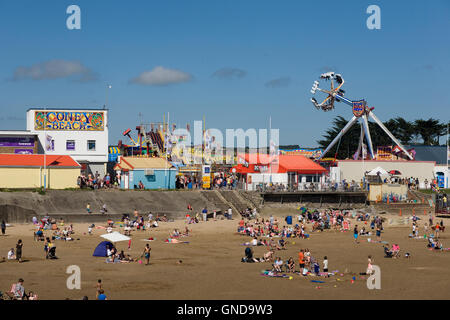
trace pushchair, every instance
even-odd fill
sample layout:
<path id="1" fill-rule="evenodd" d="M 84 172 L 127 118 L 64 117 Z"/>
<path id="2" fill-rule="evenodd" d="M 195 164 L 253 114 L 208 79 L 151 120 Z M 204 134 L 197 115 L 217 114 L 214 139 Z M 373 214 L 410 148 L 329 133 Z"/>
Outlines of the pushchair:
<path id="1" fill-rule="evenodd" d="M 56 256 L 56 247 L 54 246 L 52 247 L 51 247 L 48 253 L 47 258 L 50 259 L 59 259 Z"/>

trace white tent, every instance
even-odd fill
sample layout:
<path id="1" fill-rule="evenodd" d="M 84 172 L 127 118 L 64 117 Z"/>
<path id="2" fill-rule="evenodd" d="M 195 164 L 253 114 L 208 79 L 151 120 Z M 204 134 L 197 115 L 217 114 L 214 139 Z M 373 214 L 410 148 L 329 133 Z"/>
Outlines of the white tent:
<path id="1" fill-rule="evenodd" d="M 117 232 L 114 232 L 102 235 L 100 236 L 112 242 L 114 242 L 127 241 L 131 239 L 131 238 L 120 233 L 116 231 Z"/>
<path id="2" fill-rule="evenodd" d="M 371 170 L 371 171 L 366 174 L 372 176 L 377 176 L 379 172 L 380 177 L 381 176 L 385 176 L 390 174 L 387 171 L 380 167 L 377 167 Z"/>

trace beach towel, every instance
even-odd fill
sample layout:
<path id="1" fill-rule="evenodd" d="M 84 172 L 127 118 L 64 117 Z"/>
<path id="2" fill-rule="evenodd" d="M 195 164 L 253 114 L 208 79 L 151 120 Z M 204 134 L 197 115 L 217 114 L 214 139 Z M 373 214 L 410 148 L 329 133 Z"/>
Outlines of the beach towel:
<path id="1" fill-rule="evenodd" d="M 176 239 L 168 238 L 170 239 L 166 239 L 165 242 L 166 243 L 183 243 L 185 244 L 190 242 L 186 241 L 183 242 Z"/>
<path id="2" fill-rule="evenodd" d="M 285 274 L 281 274 L 273 272 L 274 271 L 265 270 L 263 271 L 262 271 L 261 275 L 264 276 L 270 277 L 283 278 L 288 278 L 289 276 Z"/>

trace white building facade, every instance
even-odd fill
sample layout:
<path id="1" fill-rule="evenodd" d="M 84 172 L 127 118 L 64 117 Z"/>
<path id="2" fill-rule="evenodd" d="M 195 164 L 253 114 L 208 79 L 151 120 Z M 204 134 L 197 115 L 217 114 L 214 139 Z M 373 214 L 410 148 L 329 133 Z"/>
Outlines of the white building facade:
<path id="1" fill-rule="evenodd" d="M 90 173 L 94 174 L 98 172 L 101 176 L 105 175 L 108 158 L 108 110 L 104 109 L 52 109 L 42 108 L 40 109 L 31 109 L 27 110 L 27 130 L 31 133 L 37 134 L 40 144 L 40 151 L 47 154 L 64 155 L 69 155 L 82 165 L 82 171 L 86 174 Z"/>

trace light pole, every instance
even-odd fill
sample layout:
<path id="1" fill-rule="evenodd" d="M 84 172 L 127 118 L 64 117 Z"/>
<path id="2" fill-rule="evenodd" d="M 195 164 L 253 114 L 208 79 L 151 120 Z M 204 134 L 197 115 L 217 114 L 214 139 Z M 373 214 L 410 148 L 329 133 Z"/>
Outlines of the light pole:
<path id="1" fill-rule="evenodd" d="M 46 107 L 44 107 L 44 143 L 44 191 L 46 188 L 46 155 L 47 143 L 46 128 L 47 122 Z"/>
<path id="2" fill-rule="evenodd" d="M 106 107 L 108 104 L 108 89 L 111 89 L 112 87 L 112 86 L 108 84 L 106 87 L 106 95 L 105 104 L 103 109 L 106 109 Z"/>

